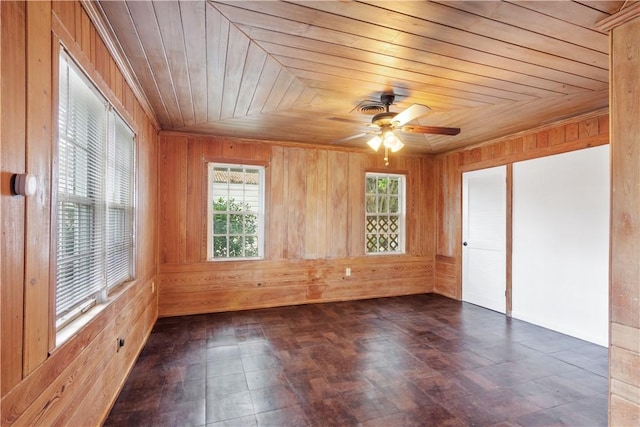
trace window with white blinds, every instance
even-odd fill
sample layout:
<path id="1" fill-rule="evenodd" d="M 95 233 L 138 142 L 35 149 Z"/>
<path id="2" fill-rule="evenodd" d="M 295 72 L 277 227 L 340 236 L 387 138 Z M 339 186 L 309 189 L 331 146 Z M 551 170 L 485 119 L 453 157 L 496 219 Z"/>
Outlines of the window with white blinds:
<path id="1" fill-rule="evenodd" d="M 58 174 L 57 191 L 56 326 L 60 328 L 98 302 L 105 299 L 110 288 L 132 278 L 134 271 L 133 255 L 134 243 L 134 133 L 85 77 L 66 54 L 62 53 L 60 57 L 59 82 L 59 101 L 57 169 Z"/>

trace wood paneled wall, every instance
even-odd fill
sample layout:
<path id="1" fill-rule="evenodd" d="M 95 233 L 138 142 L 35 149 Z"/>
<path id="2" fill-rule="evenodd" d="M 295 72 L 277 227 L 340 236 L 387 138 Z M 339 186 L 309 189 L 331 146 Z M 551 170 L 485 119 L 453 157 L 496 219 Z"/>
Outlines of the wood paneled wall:
<path id="1" fill-rule="evenodd" d="M 552 126 L 516 135 L 512 137 L 487 143 L 477 147 L 437 156 L 435 160 L 437 173 L 436 192 L 437 208 L 435 276 L 434 292 L 457 299 L 462 297 L 461 281 L 462 227 L 462 172 L 502 165 L 509 165 L 519 161 L 605 144 L 609 141 L 608 113 L 590 116 L 586 116 Z"/>
<path id="2" fill-rule="evenodd" d="M 612 179 L 610 283 L 610 325 L 609 424 L 613 426 L 640 425 L 640 245 L 640 121 L 640 106 L 638 102 L 640 95 L 640 87 L 636 84 L 640 73 L 640 4 L 635 4 L 613 16 L 606 29 L 610 29 L 611 63 L 611 157 Z"/>
<path id="3" fill-rule="evenodd" d="M 261 142 L 248 140 L 165 134 L 160 136 L 159 170 L 160 218 L 159 316 L 165 316 L 341 300 L 430 292 L 433 288 L 435 206 L 433 157 L 392 155 L 390 167 L 384 168 L 380 153 Z M 266 165 L 265 260 L 206 262 L 206 163 L 210 161 Z M 407 176 L 407 230 L 406 255 L 364 255 L 364 177 L 366 171 L 404 172 Z M 351 267 L 352 275 L 347 277 L 344 270 Z"/>
<path id="4" fill-rule="evenodd" d="M 81 4 L 73 1 L 41 2 L 1 1 L 0 6 L 0 131 L 1 151 L 0 214 L 2 221 L 0 303 L 0 367 L 1 425 L 99 425 L 105 418 L 157 317 L 157 292 L 152 291 L 157 269 L 157 223 L 156 219 L 157 187 L 157 133 L 127 84 Z M 63 44 L 85 71 L 134 129 L 137 135 L 137 186 L 138 208 L 136 220 L 136 279 L 113 292 L 104 308 L 85 326 L 61 345 L 56 346 L 53 315 L 55 282 L 51 270 L 52 177 L 55 173 L 54 151 L 57 125 L 57 60 L 59 43 Z M 26 172 L 38 177 L 38 193 L 31 198 L 11 194 L 11 175 Z M 120 337 L 125 339 L 125 346 L 116 353 L 116 340 Z"/>

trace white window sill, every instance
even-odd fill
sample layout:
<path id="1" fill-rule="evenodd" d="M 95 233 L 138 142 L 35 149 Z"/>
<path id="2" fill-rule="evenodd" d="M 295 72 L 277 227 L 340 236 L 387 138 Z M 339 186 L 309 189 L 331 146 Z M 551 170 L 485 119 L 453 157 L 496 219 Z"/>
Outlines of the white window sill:
<path id="1" fill-rule="evenodd" d="M 56 349 L 76 335 L 82 328 L 88 324 L 102 312 L 107 307 L 108 303 L 97 304 L 89 310 L 65 326 L 56 333 Z"/>
<path id="2" fill-rule="evenodd" d="M 395 255 L 398 256 L 402 255 L 406 255 L 406 252 L 391 252 L 387 251 L 389 252 L 373 252 L 365 253 L 366 256 L 391 256 Z"/>
<path id="3" fill-rule="evenodd" d="M 115 300 L 124 293 L 126 289 L 134 284 L 136 280 L 131 280 L 115 286 L 110 290 L 105 302 L 96 304 L 84 313 L 61 328 L 56 333 L 56 349 L 75 337 L 80 331 L 83 328 L 97 317 Z"/>
<path id="4" fill-rule="evenodd" d="M 264 257 L 238 257 L 236 258 L 210 258 L 206 261 L 211 262 L 220 262 L 239 261 L 259 261 L 264 260 Z"/>

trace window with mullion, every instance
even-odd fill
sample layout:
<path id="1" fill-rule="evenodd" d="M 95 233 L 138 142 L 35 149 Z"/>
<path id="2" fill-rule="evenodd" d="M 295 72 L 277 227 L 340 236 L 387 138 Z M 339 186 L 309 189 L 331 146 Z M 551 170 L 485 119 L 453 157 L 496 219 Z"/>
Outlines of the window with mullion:
<path id="1" fill-rule="evenodd" d="M 404 253 L 405 229 L 404 225 L 405 213 L 405 179 L 403 175 L 392 174 L 366 173 L 365 180 L 365 253 L 369 254 L 376 253 Z"/>
<path id="2" fill-rule="evenodd" d="M 105 298 L 109 288 L 133 277 L 133 231 L 134 207 L 133 203 L 134 135 L 105 99 L 86 78 L 64 52 L 60 54 L 57 163 L 56 214 L 56 325 L 59 329 L 84 312 L 89 307 Z"/>
<path id="3" fill-rule="evenodd" d="M 209 212 L 208 229 L 208 260 L 243 259 L 259 259 L 263 257 L 264 238 L 263 240 L 264 168 L 259 166 L 252 166 L 221 164 L 210 163 L 208 173 L 209 178 L 208 199 Z"/>

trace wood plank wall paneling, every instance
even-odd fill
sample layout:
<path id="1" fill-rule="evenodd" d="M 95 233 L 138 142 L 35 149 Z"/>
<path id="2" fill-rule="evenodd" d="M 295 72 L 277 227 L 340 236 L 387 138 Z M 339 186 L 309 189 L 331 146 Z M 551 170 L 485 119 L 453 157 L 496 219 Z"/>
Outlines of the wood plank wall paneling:
<path id="1" fill-rule="evenodd" d="M 48 266 L 50 242 L 47 237 L 50 229 L 50 202 L 49 192 L 40 190 L 35 197 L 26 198 L 25 262 L 24 343 L 23 366 L 24 376 L 28 374 L 45 360 L 49 349 L 51 302 L 49 295 L 49 269 L 42 266 Z M 28 77 L 26 91 L 26 148 L 27 172 L 36 176 L 39 189 L 50 189 L 52 124 L 52 80 Z M 51 42 L 51 4 L 47 2 L 27 2 L 27 70 L 31 75 L 35 70 L 52 69 Z"/>
<path id="2" fill-rule="evenodd" d="M 461 290 L 458 284 L 461 280 L 461 271 L 459 271 L 457 261 L 461 255 L 462 224 L 461 209 L 461 176 L 459 170 L 462 154 L 452 154 L 452 155 L 436 157 L 436 206 L 437 223 L 436 234 L 436 262 L 435 271 L 436 277 L 434 287 L 434 292 L 456 299 L 461 299 Z"/>
<path id="3" fill-rule="evenodd" d="M 355 203 L 357 207 L 364 204 L 364 197 L 358 200 L 348 198 L 348 190 L 350 186 L 364 187 L 364 174 L 360 175 L 357 181 L 348 181 L 349 159 L 349 153 L 329 151 L 327 168 L 326 219 L 322 225 L 321 233 L 325 233 L 330 238 L 319 252 L 328 258 L 343 258 L 349 255 L 347 251 L 348 232 L 349 204 Z M 364 246 L 364 234 L 360 238 Z M 309 194 L 310 198 L 317 196 Z M 356 211 L 350 214 L 357 215 Z M 407 227 L 407 231 L 412 230 Z M 364 210 L 361 215 L 364 216 Z"/>
<path id="4" fill-rule="evenodd" d="M 25 172 L 25 146 L 26 118 L 24 113 L 26 104 L 25 94 L 26 80 L 26 29 L 24 25 L 26 17 L 26 3 L 16 2 L 0 2 L 0 20 L 0 49 L 2 60 L 0 72 L 2 76 L 2 105 L 0 109 L 2 152 L 1 198 L 0 207 L 2 211 L 2 253 L 0 273 L 0 297 L 2 321 L 1 348 L 0 395 L 4 395 L 19 382 L 22 377 L 23 341 L 24 257 L 25 201 L 23 197 L 13 196 L 11 188 L 11 174 Z"/>
<path id="5" fill-rule="evenodd" d="M 0 2 L 0 71 L 3 77 L 0 92 L 1 185 L 0 204 L 2 219 L 0 306 L 2 333 L 0 337 L 0 424 L 4 426 L 19 425 L 100 425 L 104 419 L 157 318 L 157 293 L 155 289 L 158 260 L 157 249 L 158 221 L 156 217 L 158 164 L 157 132 L 128 87 L 83 7 L 79 2 Z M 62 344 L 56 347 L 52 330 L 52 280 L 49 276 L 51 256 L 50 212 L 52 208 L 50 176 L 55 176 L 53 153 L 55 130 L 54 116 L 57 72 L 56 61 L 58 39 L 136 132 L 137 162 L 136 279 L 114 290 L 106 303 L 84 327 Z M 38 194 L 32 198 L 11 195 L 10 175 L 26 171 L 38 176 Z M 115 342 L 118 337 L 125 338 L 125 346 L 117 351 Z"/>
<path id="6" fill-rule="evenodd" d="M 265 200 L 265 204 L 270 208 L 265 211 L 265 241 L 270 242 L 265 248 L 265 257 L 274 260 L 286 258 L 286 253 L 285 237 L 288 230 L 287 223 L 286 191 L 266 191 Z M 285 148 L 276 146 L 273 149 L 266 179 L 269 188 L 287 189 L 286 173 L 284 156 L 285 152 Z"/>
<path id="7" fill-rule="evenodd" d="M 186 168 L 186 192 L 192 204 L 188 206 L 180 206 L 186 208 L 185 218 L 187 222 L 193 224 L 200 223 L 201 219 L 205 217 L 206 213 L 206 205 L 205 201 L 206 187 L 205 189 L 206 181 L 203 179 L 205 164 L 203 156 L 203 146 L 200 144 L 192 144 L 188 146 L 187 159 L 188 165 Z M 201 259 L 201 257 L 206 256 L 206 248 L 207 242 L 201 239 L 200 241 L 195 241 L 191 244 L 186 246 L 185 259 Z M 201 227 L 207 225 L 204 221 Z"/>
<path id="8" fill-rule="evenodd" d="M 158 182 L 156 178 L 158 174 L 157 151 L 157 131 L 147 118 L 142 107 L 136 102 L 135 115 L 137 123 L 141 123 L 136 141 L 137 151 L 136 165 L 137 171 L 137 204 L 139 213 L 136 217 L 136 231 L 138 237 L 136 243 L 137 250 L 136 255 L 136 271 L 146 274 L 151 271 L 153 276 L 156 272 L 159 261 L 158 250 L 158 225 L 157 206 Z"/>
<path id="9" fill-rule="evenodd" d="M 162 192 L 161 197 L 162 206 L 171 206 L 171 211 L 167 210 L 161 211 L 160 220 L 160 235 L 163 240 L 176 242 L 172 245 L 163 245 L 160 254 L 160 263 L 186 263 L 186 240 L 187 190 L 186 186 L 187 178 L 187 145 L 179 142 L 165 147 L 159 159 L 159 168 L 158 185 L 162 188 L 168 190 Z"/>
<path id="10" fill-rule="evenodd" d="M 160 236 L 159 313 L 164 316 L 298 304 L 314 301 L 329 301 L 432 292 L 434 277 L 434 249 L 435 204 L 433 186 L 435 175 L 433 158 L 429 156 L 393 156 L 391 168 L 380 167 L 381 156 L 374 153 L 262 142 L 238 139 L 178 135 L 169 133 L 161 135 L 159 157 L 159 188 L 161 228 Z M 206 262 L 206 255 L 206 163 L 210 161 L 266 165 L 265 259 L 260 261 Z M 406 173 L 408 184 L 407 246 L 405 255 L 364 256 L 364 174 L 366 170 Z M 345 277 L 346 267 L 351 268 L 352 276 Z"/>
<path id="11" fill-rule="evenodd" d="M 515 162 L 601 145 L 609 142 L 608 113 L 591 116 L 586 116 L 560 124 L 535 130 L 497 141 L 491 141 L 480 146 L 436 156 L 435 160 L 437 181 L 435 185 L 436 191 L 436 246 L 434 292 L 457 299 L 462 298 L 461 279 L 462 206 L 461 202 L 462 182 L 462 172 L 502 165 L 509 165 Z"/>
<path id="12" fill-rule="evenodd" d="M 307 213 L 306 204 L 307 183 L 306 176 L 306 154 L 304 149 L 300 148 L 293 148 L 285 151 L 285 168 L 287 175 L 287 184 L 286 188 L 287 200 L 286 204 L 287 212 L 287 239 L 286 243 L 287 251 L 287 258 L 300 259 L 304 257 L 306 222 L 306 217 Z"/>
<path id="13" fill-rule="evenodd" d="M 177 267 L 170 265 L 162 266 L 159 278 L 159 311 L 161 316 L 168 316 L 258 308 L 286 305 L 422 293 L 431 291 L 424 288 L 433 281 L 433 262 L 426 261 L 424 256 L 394 256 L 312 260 L 291 260 L 218 262 L 213 266 L 194 264 Z M 345 267 L 352 268 L 352 276 L 345 277 Z"/>
<path id="14" fill-rule="evenodd" d="M 308 172 L 307 174 L 306 191 L 317 196 L 312 198 L 305 198 L 305 211 L 308 219 L 305 223 L 304 235 L 308 237 L 305 240 L 305 248 L 304 259 L 314 259 L 320 256 L 320 249 L 326 247 L 326 234 L 322 233 L 325 228 L 319 226 L 321 220 L 327 217 L 327 206 L 325 201 L 327 192 L 327 167 L 328 161 L 327 156 L 327 152 L 323 150 L 307 150 L 305 162 L 305 167 Z"/>
<path id="15" fill-rule="evenodd" d="M 349 206 L 347 221 L 348 233 L 347 249 L 349 254 L 353 256 L 363 256 L 365 252 L 365 246 L 362 237 L 365 232 L 365 218 L 361 211 L 359 205 L 351 203 Z M 350 153 L 348 162 L 349 164 L 349 182 L 358 182 L 367 170 L 367 163 L 371 158 L 363 156 L 358 153 Z M 365 190 L 364 186 L 351 185 L 348 189 L 348 200 L 363 200 L 365 196 Z M 329 245 L 331 238 L 327 233 L 323 233 L 324 237 L 324 244 Z M 327 219 L 330 218 L 327 213 Z"/>
<path id="16" fill-rule="evenodd" d="M 640 425 L 640 249 L 638 242 L 640 234 L 640 147 L 638 143 L 640 106 L 638 102 L 640 88 L 634 84 L 640 71 L 640 7 L 636 5 L 627 12 L 636 16 L 616 25 L 611 31 L 611 149 L 612 189 L 610 275 L 610 367 L 609 384 L 610 400 L 609 425 Z"/>

